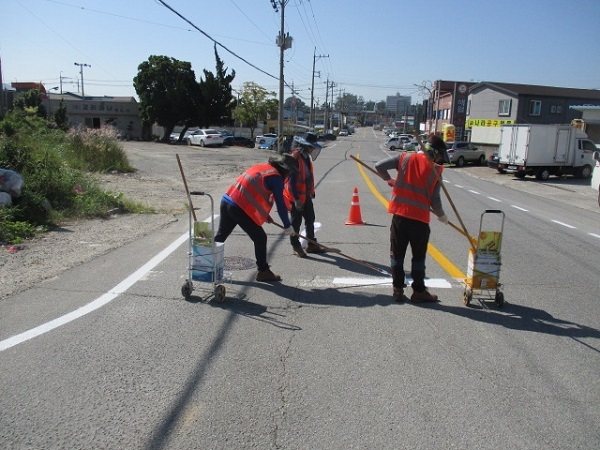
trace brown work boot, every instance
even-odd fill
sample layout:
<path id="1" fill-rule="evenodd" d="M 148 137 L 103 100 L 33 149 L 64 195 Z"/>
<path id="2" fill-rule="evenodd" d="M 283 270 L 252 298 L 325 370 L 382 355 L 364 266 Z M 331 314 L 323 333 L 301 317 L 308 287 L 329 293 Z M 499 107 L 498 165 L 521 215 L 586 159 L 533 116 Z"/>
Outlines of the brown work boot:
<path id="1" fill-rule="evenodd" d="M 294 251 L 294 254 L 301 258 L 306 258 L 307 256 L 306 252 L 304 250 L 300 244 L 298 244 L 292 246 Z"/>
<path id="2" fill-rule="evenodd" d="M 411 297 L 411 301 L 415 303 L 435 302 L 438 301 L 438 296 L 430 293 L 426 290 L 425 290 L 421 292 L 414 291 Z"/>
<path id="3" fill-rule="evenodd" d="M 403 303 L 409 300 L 407 296 L 404 293 L 404 292 L 403 288 L 398 288 L 394 287 L 393 290 L 393 298 L 396 302 L 401 303 Z"/>
<path id="4" fill-rule="evenodd" d="M 306 253 L 324 253 L 328 251 L 323 247 L 315 243 L 311 242 L 309 242 L 307 246 Z"/>
<path id="5" fill-rule="evenodd" d="M 281 281 L 281 276 L 275 274 L 269 269 L 265 269 L 267 270 L 261 271 L 259 270 L 256 275 L 256 281 L 263 282 Z"/>

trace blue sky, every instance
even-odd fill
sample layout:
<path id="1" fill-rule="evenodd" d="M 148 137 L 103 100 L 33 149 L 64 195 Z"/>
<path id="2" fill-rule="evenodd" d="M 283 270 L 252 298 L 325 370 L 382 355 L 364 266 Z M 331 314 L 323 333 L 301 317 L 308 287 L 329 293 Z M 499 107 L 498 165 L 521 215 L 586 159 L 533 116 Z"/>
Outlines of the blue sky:
<path id="1" fill-rule="evenodd" d="M 315 101 L 324 102 L 326 80 L 335 82 L 334 96 L 344 92 L 375 101 L 385 100 L 387 95 L 411 95 L 414 103 L 422 98 L 421 90 L 414 86 L 439 79 L 461 81 L 491 81 L 595 89 L 600 89 L 600 57 L 598 29 L 600 0 L 506 0 L 502 1 L 430 0 L 426 2 L 395 0 L 287 0 L 285 8 L 285 29 L 293 39 L 292 48 L 285 51 L 284 79 L 306 103 L 310 102 L 313 55 L 321 56 L 316 60 Z M 156 0 L 1 0 L 0 54 L 4 82 L 42 81 L 47 89 L 58 86 L 63 76 L 63 91 L 76 92 L 81 68 L 74 63 L 90 65 L 83 68 L 85 95 L 137 96 L 132 84 L 138 65 L 153 55 L 163 55 L 190 62 L 199 80 L 205 69 L 215 72 L 213 42 Z M 236 72 L 233 88 L 240 89 L 245 81 L 252 81 L 278 94 L 279 50 L 274 41 L 281 27 L 281 6 L 276 13 L 269 0 L 164 0 L 167 4 L 220 44 L 259 69 L 253 67 L 219 46 L 218 51 L 227 68 Z M 285 87 L 285 98 L 291 96 L 291 88 Z"/>

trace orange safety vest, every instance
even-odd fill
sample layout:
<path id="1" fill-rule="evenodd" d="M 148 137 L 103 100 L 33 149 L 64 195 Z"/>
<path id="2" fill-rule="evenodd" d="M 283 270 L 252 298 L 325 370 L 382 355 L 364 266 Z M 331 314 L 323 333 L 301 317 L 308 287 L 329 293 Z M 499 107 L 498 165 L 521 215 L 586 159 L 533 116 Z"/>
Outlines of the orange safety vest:
<path id="1" fill-rule="evenodd" d="M 306 202 L 307 197 L 315 194 L 313 165 L 311 161 L 303 158 L 301 155 L 297 155 L 299 171 L 295 178 L 296 189 L 299 199 L 302 203 Z M 290 178 L 288 178 L 285 184 L 284 196 L 289 210 L 293 205 L 295 200 L 293 196 L 292 189 L 290 182 Z M 309 180 L 310 184 L 307 183 Z"/>
<path id="2" fill-rule="evenodd" d="M 398 176 L 392 191 L 392 195 L 388 207 L 388 212 L 405 217 L 417 220 L 426 223 L 430 223 L 430 215 L 431 197 L 437 182 L 438 178 L 432 168 L 432 163 L 426 155 L 422 153 L 409 154 L 405 153 L 400 156 L 397 170 Z M 442 166 L 435 165 L 438 174 L 441 175 L 443 168 Z"/>
<path id="3" fill-rule="evenodd" d="M 269 164 L 263 163 L 251 167 L 239 176 L 234 184 L 230 186 L 226 192 L 230 197 L 257 225 L 261 226 L 266 222 L 274 203 L 274 198 L 272 192 L 266 189 L 264 185 L 264 178 L 271 176 L 280 176 L 279 172 Z"/>

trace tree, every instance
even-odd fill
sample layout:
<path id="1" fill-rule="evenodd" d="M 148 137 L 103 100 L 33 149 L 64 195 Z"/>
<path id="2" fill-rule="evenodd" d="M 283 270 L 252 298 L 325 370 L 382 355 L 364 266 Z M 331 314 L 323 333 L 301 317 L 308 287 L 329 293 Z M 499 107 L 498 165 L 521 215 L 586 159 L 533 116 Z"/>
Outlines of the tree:
<path id="1" fill-rule="evenodd" d="M 202 101 L 200 115 L 202 122 L 206 127 L 214 125 L 231 125 L 232 110 L 235 106 L 235 100 L 232 94 L 231 82 L 235 79 L 235 72 L 233 69 L 230 75 L 227 75 L 227 69 L 218 54 L 215 43 L 216 75 L 206 70 L 203 71 L 205 79 L 200 81 L 200 89 L 202 96 Z"/>
<path id="2" fill-rule="evenodd" d="M 275 92 L 270 92 L 253 82 L 245 82 L 242 90 L 240 100 L 234 112 L 236 120 L 247 125 L 250 129 L 252 139 L 254 136 L 254 131 L 258 123 L 264 121 L 270 116 L 277 117 L 278 103 L 277 99 L 273 98 L 276 94 Z"/>
<path id="3" fill-rule="evenodd" d="M 13 102 L 13 106 L 18 109 L 26 110 L 31 113 L 33 113 L 39 117 L 46 118 L 47 113 L 42 101 L 41 95 L 39 90 L 35 89 L 31 89 L 21 93 L 15 98 Z"/>
<path id="4" fill-rule="evenodd" d="M 54 114 L 54 121 L 59 129 L 61 129 L 64 131 L 68 131 L 69 125 L 67 114 L 67 109 L 62 99 L 61 100 L 58 107 Z"/>
<path id="5" fill-rule="evenodd" d="M 163 56 L 151 55 L 149 59 L 138 66 L 138 75 L 132 80 L 140 101 L 140 116 L 145 125 L 156 123 L 163 127 L 165 131 L 161 141 L 167 142 L 175 126 L 179 124 L 188 124 L 197 120 L 201 95 L 199 85 L 196 81 L 194 72 L 190 63 Z"/>

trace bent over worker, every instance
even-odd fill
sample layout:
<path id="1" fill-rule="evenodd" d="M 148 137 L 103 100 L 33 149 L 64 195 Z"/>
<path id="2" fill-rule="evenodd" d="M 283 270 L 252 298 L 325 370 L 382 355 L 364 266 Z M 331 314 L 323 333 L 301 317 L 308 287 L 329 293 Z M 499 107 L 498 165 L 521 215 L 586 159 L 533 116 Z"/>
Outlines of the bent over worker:
<path id="1" fill-rule="evenodd" d="M 443 209 L 440 196 L 440 183 L 434 169 L 438 173 L 440 182 L 443 167 L 432 163 L 425 153 L 419 151 L 415 153 L 405 153 L 378 161 L 374 166 L 383 179 L 388 180 L 388 185 L 393 188 L 387 211 L 393 214 L 390 230 L 390 254 L 393 288 L 393 298 L 400 303 L 409 299 L 404 295 L 405 280 L 404 261 L 407 249 L 410 244 L 412 254 L 411 267 L 412 286 L 413 291 L 410 300 L 414 302 L 428 302 L 437 301 L 438 297 L 428 292 L 425 285 L 425 262 L 430 233 L 430 208 L 441 222 L 447 224 L 448 220 Z M 388 170 L 397 169 L 396 180 L 390 177 Z"/>
<path id="2" fill-rule="evenodd" d="M 286 180 L 284 194 L 290 210 L 292 226 L 296 234 L 289 238 L 294 252 L 298 257 L 305 258 L 308 253 L 322 253 L 326 250 L 316 243 L 315 232 L 315 213 L 313 201 L 315 197 L 315 186 L 313 165 L 312 161 L 316 160 L 321 150 L 316 143 L 312 144 L 303 137 L 295 136 L 292 143 L 292 156 L 298 161 L 298 174 L 293 174 Z M 309 242 L 305 251 L 300 243 L 298 235 L 303 219 L 305 223 L 306 235 Z"/>
<path id="3" fill-rule="evenodd" d="M 272 272 L 267 261 L 267 236 L 262 226 L 266 222 L 272 222 L 270 212 L 275 202 L 286 235 L 292 236 L 294 232 L 289 219 L 283 192 L 285 179 L 292 173 L 297 173 L 297 162 L 289 153 L 279 157 L 272 157 L 265 163 L 252 166 L 239 176 L 235 183 L 231 185 L 221 199 L 220 208 L 220 220 L 215 242 L 224 242 L 238 224 L 253 242 L 258 271 L 256 275 L 256 281 L 281 281 L 281 277 Z"/>

